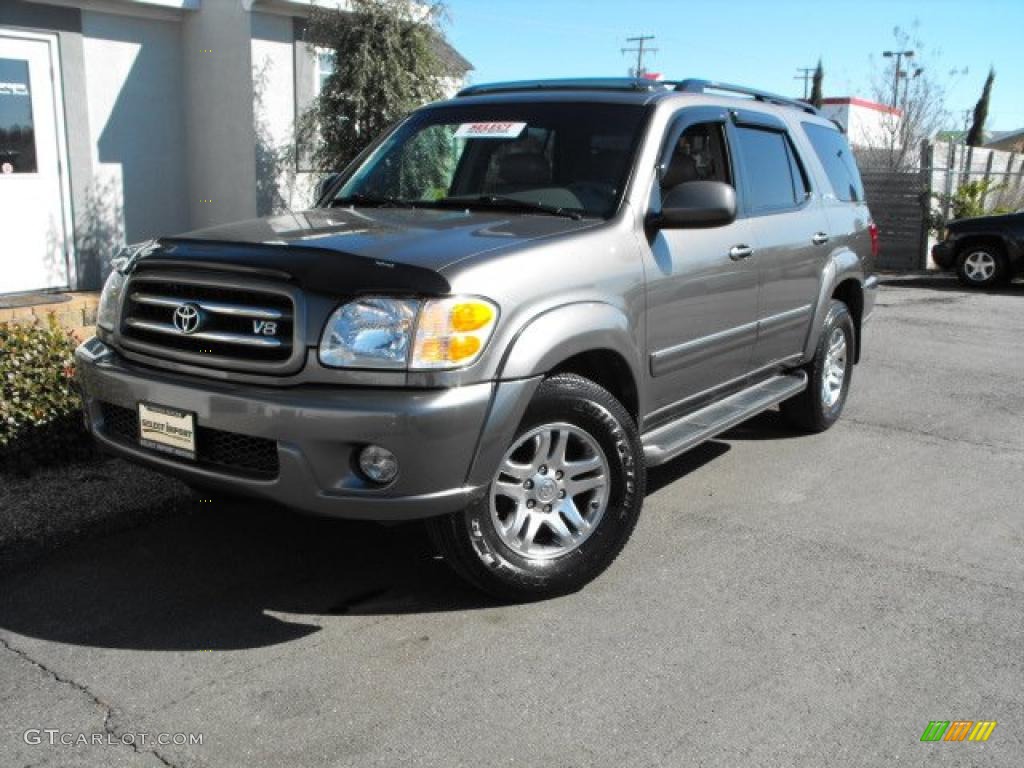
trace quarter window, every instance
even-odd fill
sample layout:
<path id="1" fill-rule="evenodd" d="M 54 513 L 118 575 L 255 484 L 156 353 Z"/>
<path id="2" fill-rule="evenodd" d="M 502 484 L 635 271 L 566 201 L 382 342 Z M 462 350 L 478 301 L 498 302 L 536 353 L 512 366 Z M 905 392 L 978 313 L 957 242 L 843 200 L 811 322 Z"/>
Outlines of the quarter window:
<path id="1" fill-rule="evenodd" d="M 805 174 L 786 134 L 777 131 L 741 126 L 737 126 L 736 132 L 738 152 L 741 157 L 746 176 L 749 209 L 756 214 L 796 208 L 803 203 L 809 191 Z"/>
<path id="2" fill-rule="evenodd" d="M 837 199 L 849 202 L 859 202 L 864 200 L 864 192 L 862 182 L 848 143 L 842 134 L 837 130 L 816 124 L 804 123 L 803 128 L 823 166 Z"/>

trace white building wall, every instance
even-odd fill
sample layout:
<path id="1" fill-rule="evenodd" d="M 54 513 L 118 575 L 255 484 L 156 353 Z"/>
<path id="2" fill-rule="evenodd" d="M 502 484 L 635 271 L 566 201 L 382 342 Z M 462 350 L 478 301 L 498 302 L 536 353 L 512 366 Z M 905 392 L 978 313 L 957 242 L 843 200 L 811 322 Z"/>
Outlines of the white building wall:
<path id="1" fill-rule="evenodd" d="M 869 102 L 858 103 L 857 99 L 843 99 L 835 103 L 824 103 L 821 110 L 825 117 L 834 120 L 843 126 L 847 133 L 851 145 L 866 148 L 888 146 L 891 137 L 898 128 L 900 113 L 882 105 L 874 105 Z"/>
<path id="2" fill-rule="evenodd" d="M 255 217 L 257 212 L 251 53 L 251 26 L 249 14 L 240 0 L 216 0 L 203 3 L 198 11 L 185 11 L 182 18 L 182 68 L 178 71 L 184 82 L 185 142 L 190 220 L 192 226 L 198 228 Z"/>
<path id="3" fill-rule="evenodd" d="M 85 87 L 93 171 L 84 210 L 77 217 L 78 239 L 86 238 L 91 244 L 112 249 L 124 241 L 132 242 L 189 228 L 184 150 L 184 135 L 180 23 L 85 11 L 81 12 Z M 69 133 L 79 129 L 73 124 L 68 125 Z"/>

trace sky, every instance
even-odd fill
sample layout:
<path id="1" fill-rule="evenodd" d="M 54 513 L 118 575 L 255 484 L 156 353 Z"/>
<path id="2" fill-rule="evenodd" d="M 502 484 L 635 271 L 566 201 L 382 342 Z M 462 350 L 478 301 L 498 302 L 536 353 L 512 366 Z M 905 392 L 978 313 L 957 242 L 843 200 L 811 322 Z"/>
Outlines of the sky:
<path id="1" fill-rule="evenodd" d="M 997 130 L 1024 128 L 1024 0 L 685 0 L 445 0 L 450 15 L 446 30 L 451 43 L 476 67 L 469 80 L 474 83 L 550 77 L 625 76 L 636 59 L 621 52 L 629 35 L 654 34 L 657 51 L 644 62 L 647 69 L 669 79 L 696 77 L 735 83 L 788 95 L 802 96 L 803 82 L 794 79 L 799 67 L 812 67 L 822 58 L 825 96 L 873 97 L 872 76 L 883 68 L 882 52 L 894 47 L 893 28 L 905 28 L 919 41 L 918 62 L 945 88 L 951 128 L 963 128 L 963 110 L 974 108 L 990 66 L 995 66 L 996 76 L 986 129 Z"/>

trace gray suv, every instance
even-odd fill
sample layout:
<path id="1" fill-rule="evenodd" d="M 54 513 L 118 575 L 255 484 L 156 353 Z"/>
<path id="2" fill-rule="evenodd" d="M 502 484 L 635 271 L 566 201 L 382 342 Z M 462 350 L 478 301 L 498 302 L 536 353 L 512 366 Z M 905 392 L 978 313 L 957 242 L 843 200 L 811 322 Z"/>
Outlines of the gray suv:
<path id="1" fill-rule="evenodd" d="M 841 129 L 801 102 L 741 87 L 705 81 L 576 80 L 479 85 L 409 115 L 324 186 L 314 209 L 207 229 L 126 248 L 103 290 L 97 334 L 76 352 L 89 427 L 103 448 L 204 488 L 248 495 L 318 514 L 383 521 L 423 518 L 442 555 L 465 579 L 505 599 L 533 599 L 577 590 L 609 566 L 632 533 L 645 496 L 645 472 L 775 404 L 801 431 L 823 431 L 840 417 L 877 289 L 870 265 L 878 244 L 855 163 Z"/>

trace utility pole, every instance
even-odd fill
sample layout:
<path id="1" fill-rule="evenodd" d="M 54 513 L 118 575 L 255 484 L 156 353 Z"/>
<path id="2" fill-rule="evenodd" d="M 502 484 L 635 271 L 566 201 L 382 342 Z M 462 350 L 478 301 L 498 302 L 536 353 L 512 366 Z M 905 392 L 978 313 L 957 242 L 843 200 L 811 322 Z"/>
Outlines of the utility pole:
<path id="1" fill-rule="evenodd" d="M 816 67 L 800 67 L 796 69 L 800 73 L 792 79 L 803 81 L 803 99 L 806 101 L 808 97 L 808 88 L 809 84 L 813 78 L 813 75 L 816 70 Z"/>
<path id="2" fill-rule="evenodd" d="M 655 35 L 640 35 L 626 38 L 626 43 L 636 43 L 636 47 L 625 47 L 621 49 L 622 54 L 633 53 L 637 53 L 637 59 L 636 68 L 634 72 L 634 77 L 639 78 L 643 76 L 646 71 L 643 65 L 643 58 L 646 53 L 656 53 L 659 49 L 644 46 L 647 42 L 655 39 Z"/>
<path id="3" fill-rule="evenodd" d="M 884 51 L 882 55 L 886 58 L 895 58 L 896 62 L 894 78 L 894 85 L 892 107 L 897 108 L 899 97 L 899 84 L 900 78 L 906 74 L 902 69 L 902 62 L 903 58 L 911 59 L 916 54 L 912 49 L 905 51 Z"/>

